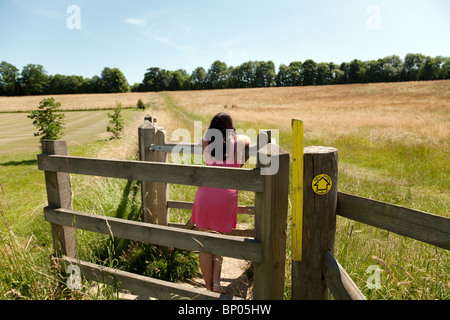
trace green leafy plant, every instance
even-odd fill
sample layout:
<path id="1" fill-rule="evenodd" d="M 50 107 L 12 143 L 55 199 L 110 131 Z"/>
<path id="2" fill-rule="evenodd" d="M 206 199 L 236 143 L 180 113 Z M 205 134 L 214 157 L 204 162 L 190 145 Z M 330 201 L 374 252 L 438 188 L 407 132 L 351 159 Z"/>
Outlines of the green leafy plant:
<path id="1" fill-rule="evenodd" d="M 116 139 L 120 138 L 120 136 L 124 128 L 124 122 L 121 114 L 122 108 L 122 103 L 118 102 L 116 102 L 116 107 L 113 114 L 108 113 L 108 117 L 110 118 L 109 124 L 111 124 L 107 126 L 107 131 L 112 133 L 114 138 Z"/>
<path id="2" fill-rule="evenodd" d="M 139 99 L 137 102 L 137 108 L 140 110 L 145 110 L 146 106 L 142 100 L 143 99 Z"/>
<path id="3" fill-rule="evenodd" d="M 33 135 L 37 136 L 41 136 L 41 140 L 47 139 L 50 140 L 56 140 L 60 138 L 63 134 L 64 124 L 63 120 L 65 116 L 63 113 L 56 113 L 61 111 L 60 109 L 61 103 L 55 102 L 54 98 L 44 98 L 39 104 L 38 109 L 31 112 L 31 114 L 27 117 L 33 120 L 33 124 L 40 130 Z"/>

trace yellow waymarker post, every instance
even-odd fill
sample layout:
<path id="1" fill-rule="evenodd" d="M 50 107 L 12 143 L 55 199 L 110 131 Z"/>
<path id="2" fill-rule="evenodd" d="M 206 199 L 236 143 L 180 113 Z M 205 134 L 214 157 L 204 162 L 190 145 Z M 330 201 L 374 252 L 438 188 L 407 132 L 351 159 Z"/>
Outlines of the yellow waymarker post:
<path id="1" fill-rule="evenodd" d="M 293 169 L 292 184 L 293 188 L 292 199 L 292 259 L 295 261 L 302 261 L 302 242 L 303 220 L 303 157 L 304 141 L 303 122 L 300 120 L 292 119 L 293 139 Z"/>

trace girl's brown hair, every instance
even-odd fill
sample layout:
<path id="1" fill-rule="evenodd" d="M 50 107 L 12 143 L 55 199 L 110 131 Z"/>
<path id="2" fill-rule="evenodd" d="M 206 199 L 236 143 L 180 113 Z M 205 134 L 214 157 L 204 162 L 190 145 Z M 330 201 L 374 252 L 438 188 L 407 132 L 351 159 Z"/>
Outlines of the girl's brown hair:
<path id="1" fill-rule="evenodd" d="M 233 121 L 230 115 L 222 112 L 215 115 L 210 124 L 208 130 L 213 129 L 219 130 L 222 134 L 223 146 L 223 161 L 227 158 L 226 146 L 226 142 L 228 134 L 230 134 L 230 129 L 234 137 L 235 134 L 235 129 Z M 208 144 L 214 142 L 216 137 L 213 134 Z M 211 152 L 211 156 L 215 157 L 215 148 Z"/>

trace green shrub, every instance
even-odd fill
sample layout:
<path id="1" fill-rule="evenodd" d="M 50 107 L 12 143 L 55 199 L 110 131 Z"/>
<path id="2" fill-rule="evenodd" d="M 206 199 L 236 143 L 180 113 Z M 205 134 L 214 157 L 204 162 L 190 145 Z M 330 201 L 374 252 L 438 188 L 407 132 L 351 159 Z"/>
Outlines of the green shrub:
<path id="1" fill-rule="evenodd" d="M 108 117 L 110 118 L 110 122 L 109 120 L 110 125 L 107 126 L 107 131 L 112 133 L 114 138 L 118 139 L 120 136 L 124 128 L 124 122 L 121 114 L 122 108 L 122 103 L 118 102 L 116 102 L 116 107 L 113 114 L 108 113 Z"/>
<path id="2" fill-rule="evenodd" d="M 32 111 L 28 118 L 34 120 L 33 124 L 40 130 L 33 135 L 37 136 L 41 136 L 41 140 L 47 139 L 50 140 L 56 140 L 60 138 L 63 134 L 64 123 L 63 121 L 64 117 L 64 113 L 55 113 L 61 111 L 60 109 L 61 103 L 55 102 L 54 98 L 45 98 L 39 103 L 38 110 Z"/>
<path id="3" fill-rule="evenodd" d="M 139 99 L 137 103 L 137 108 L 140 110 L 145 110 L 146 106 L 142 100 L 143 99 Z"/>

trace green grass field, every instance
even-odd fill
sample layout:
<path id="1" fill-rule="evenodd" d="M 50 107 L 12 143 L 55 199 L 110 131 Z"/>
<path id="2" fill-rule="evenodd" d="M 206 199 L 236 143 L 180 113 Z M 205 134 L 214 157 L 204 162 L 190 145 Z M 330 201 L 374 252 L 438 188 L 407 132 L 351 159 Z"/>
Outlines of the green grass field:
<path id="1" fill-rule="evenodd" d="M 36 156 L 39 151 L 38 139 L 32 136 L 35 129 L 25 114 L 20 113 L 0 114 L 0 214 L 0 299 L 115 299 L 118 295 L 110 288 L 103 288 L 94 294 L 88 285 L 81 291 L 62 291 L 57 284 L 60 276 L 50 270 L 48 257 L 52 252 L 50 225 L 44 221 L 42 208 L 46 205 L 44 174 L 37 170 Z M 315 131 L 307 122 L 305 128 L 305 145 L 328 145 L 339 149 L 339 190 L 345 192 L 449 217 L 450 194 L 448 153 L 450 149 L 446 132 L 425 134 L 419 139 L 398 139 L 383 133 L 381 128 L 360 123 L 350 131 L 341 129 L 333 134 Z M 354 280 L 368 299 L 433 299 L 450 300 L 450 253 L 445 250 L 343 218 L 338 216 L 336 238 L 336 258 Z M 66 134 L 62 140 L 68 140 L 69 155 L 129 159 L 135 159 L 137 148 L 137 129 L 145 113 L 125 109 L 127 131 L 122 139 L 112 141 L 106 133 L 106 111 L 67 112 Z M 112 215 L 123 214 L 134 219 L 138 218 L 140 205 L 139 186 L 137 182 L 77 176 L 72 177 L 74 206 L 77 210 Z M 153 108 L 148 110 L 169 133 L 180 126 L 191 130 L 194 120 L 202 120 L 204 129 L 208 124 L 211 114 L 219 110 L 223 111 L 226 100 L 212 110 L 199 109 L 188 107 L 209 95 L 217 97 L 225 93 L 237 101 L 253 101 L 245 97 L 251 90 L 224 91 L 196 93 L 197 98 L 192 98 L 192 92 L 151 94 Z M 127 243 L 111 243 L 107 237 L 98 237 L 87 232 L 77 231 L 80 255 L 85 258 L 104 257 L 110 265 L 125 264 L 141 260 L 151 253 L 149 248 L 139 248 Z M 433 125 L 437 128 L 448 130 L 448 108 L 433 110 L 423 110 L 415 117 L 438 115 Z M 192 201 L 195 194 L 195 188 L 170 185 L 170 199 Z M 381 289 L 368 289 L 365 284 L 370 275 L 365 271 L 374 264 L 381 268 Z M 243 129 L 274 128 L 261 120 L 249 117 L 236 119 L 236 126 Z M 292 151 L 292 134 L 290 128 L 280 123 L 280 145 L 288 151 Z M 172 221 L 186 221 L 190 215 L 189 211 L 171 210 Z M 285 298 L 290 298 L 290 264 L 287 258 Z M 240 193 L 240 203 L 252 204 L 252 193 Z M 360 90 L 360 86 L 340 86 L 350 100 L 349 93 Z M 172 265 L 187 265 L 186 257 L 178 256 L 171 261 Z M 316 89 L 323 96 L 325 92 L 318 89 L 298 88 L 298 95 Z M 148 264 L 147 274 L 164 268 Z M 279 90 L 270 89 L 272 97 L 279 92 L 286 93 L 286 89 Z M 383 99 L 383 87 L 377 88 L 378 98 Z M 411 137 L 414 132 L 410 133 L 402 127 L 402 135 Z M 395 105 L 396 94 L 390 98 Z M 268 109 L 271 115 L 275 106 Z M 336 95 L 340 88 L 333 88 Z M 289 241 L 287 255 L 290 256 Z M 300 114 L 307 115 L 303 109 Z"/>
<path id="2" fill-rule="evenodd" d="M 33 125 L 31 119 L 27 118 L 28 113 L 0 113 L 0 156 L 6 155 L 19 154 L 30 152 L 37 152 L 39 149 L 39 138 L 33 135 L 37 130 Z M 94 139 L 101 140 L 110 137 L 110 134 L 105 131 L 109 121 L 107 114 L 112 112 L 111 110 L 107 111 L 103 110 L 96 110 L 94 111 L 81 111 L 65 112 L 65 117 L 64 121 L 65 125 L 65 134 L 62 138 L 71 145 L 81 145 Z M 137 111 L 133 109 L 122 110 L 122 115 L 125 120 L 134 115 Z"/>

